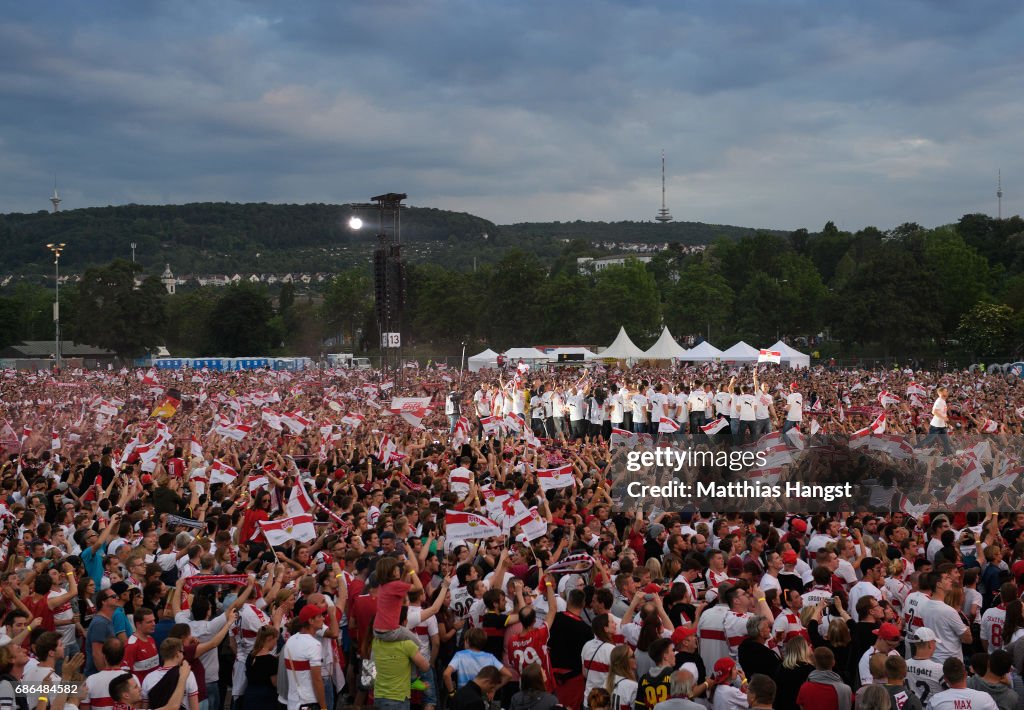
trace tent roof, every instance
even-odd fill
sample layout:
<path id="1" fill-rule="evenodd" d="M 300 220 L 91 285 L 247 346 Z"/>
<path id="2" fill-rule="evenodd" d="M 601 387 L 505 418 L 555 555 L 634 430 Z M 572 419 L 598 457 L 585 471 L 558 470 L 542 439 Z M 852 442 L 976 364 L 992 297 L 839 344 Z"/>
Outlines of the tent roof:
<path id="1" fill-rule="evenodd" d="M 722 360 L 745 361 L 757 360 L 759 356 L 759 349 L 753 347 L 743 341 L 740 341 L 722 353 Z"/>
<path id="2" fill-rule="evenodd" d="M 535 360 L 541 359 L 546 360 L 550 357 L 545 353 L 532 347 L 522 347 L 520 348 L 511 348 L 504 353 L 505 357 L 512 359 Z"/>
<path id="3" fill-rule="evenodd" d="M 677 343 L 666 326 L 663 330 L 658 340 L 644 354 L 644 358 L 655 360 L 666 360 L 676 358 L 683 358 L 687 351 Z"/>
<path id="4" fill-rule="evenodd" d="M 810 356 L 800 352 L 780 340 L 768 348 L 770 350 L 781 352 L 781 360 L 793 366 L 801 366 L 808 367 L 810 362 Z"/>
<path id="5" fill-rule="evenodd" d="M 780 352 L 785 360 L 785 356 L 803 356 L 804 354 L 796 350 L 784 342 L 780 340 L 766 349 Z"/>
<path id="6" fill-rule="evenodd" d="M 470 356 L 468 359 L 471 360 L 492 359 L 496 359 L 498 357 L 498 353 L 495 352 L 489 348 L 488 348 L 483 351 L 475 355 Z"/>
<path id="7" fill-rule="evenodd" d="M 624 328 L 620 326 L 620 331 L 611 345 L 603 351 L 598 354 L 598 358 L 603 358 L 623 360 L 628 359 L 642 359 L 645 353 L 633 343 L 627 334 Z"/>
<path id="8" fill-rule="evenodd" d="M 723 355 L 722 351 L 706 341 L 704 341 L 688 351 L 682 359 L 689 361 L 707 361 L 721 359 Z"/>
<path id="9" fill-rule="evenodd" d="M 556 357 L 560 354 L 583 354 L 585 360 L 589 360 L 598 357 L 597 355 L 587 348 L 583 347 L 560 347 L 552 350 L 549 354 L 550 357 Z"/>

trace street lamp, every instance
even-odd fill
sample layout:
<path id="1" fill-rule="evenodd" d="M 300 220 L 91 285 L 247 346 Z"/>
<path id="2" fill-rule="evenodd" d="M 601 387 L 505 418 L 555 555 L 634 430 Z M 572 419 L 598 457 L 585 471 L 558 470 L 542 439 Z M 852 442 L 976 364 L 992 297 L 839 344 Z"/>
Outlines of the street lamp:
<path id="1" fill-rule="evenodd" d="M 45 246 L 54 254 L 55 260 L 55 296 L 54 311 L 55 333 L 55 366 L 58 372 L 61 368 L 60 315 L 59 312 L 59 258 L 66 245 L 65 243 L 49 243 Z"/>
<path id="2" fill-rule="evenodd" d="M 133 241 L 130 244 L 132 256 L 132 263 L 134 264 L 136 261 L 135 253 L 137 245 L 137 243 Z"/>

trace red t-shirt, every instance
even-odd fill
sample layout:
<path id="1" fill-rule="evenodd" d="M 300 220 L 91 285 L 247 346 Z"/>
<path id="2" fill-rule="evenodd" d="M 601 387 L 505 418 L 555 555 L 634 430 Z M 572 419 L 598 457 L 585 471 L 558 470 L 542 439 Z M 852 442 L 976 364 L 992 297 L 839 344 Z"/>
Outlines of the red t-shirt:
<path id="1" fill-rule="evenodd" d="M 256 531 L 257 525 L 257 521 L 265 521 L 269 519 L 267 511 L 260 509 L 250 509 L 245 512 L 240 532 L 239 539 L 242 544 L 247 544 L 250 540 Z"/>
<path id="2" fill-rule="evenodd" d="M 377 614 L 373 624 L 374 629 L 380 631 L 389 631 L 399 628 L 401 608 L 408 592 L 413 587 L 408 583 L 397 580 L 393 580 L 382 585 L 379 590 L 377 600 Z"/>
<path id="3" fill-rule="evenodd" d="M 838 710 L 839 705 L 836 691 L 832 686 L 819 683 L 805 682 L 800 688 L 797 698 L 797 704 L 804 710 Z M 853 707 L 853 694 L 851 690 L 849 707 Z"/>
<path id="4" fill-rule="evenodd" d="M 30 619 L 37 617 L 41 619 L 40 626 L 47 631 L 56 631 L 56 629 L 53 611 L 49 607 L 48 602 L 46 597 L 36 599 L 34 594 L 26 598 L 24 603 L 30 612 Z"/>
<path id="5" fill-rule="evenodd" d="M 141 684 L 145 677 L 159 666 L 159 659 L 155 641 L 151 636 L 144 641 L 133 634 L 129 639 L 124 651 L 124 662 Z"/>
<path id="6" fill-rule="evenodd" d="M 532 628 L 526 632 L 515 635 L 508 640 L 506 648 L 509 664 L 521 675 L 524 668 L 533 663 L 539 663 L 545 672 L 547 689 L 550 693 L 554 691 L 554 677 L 547 648 L 549 637 L 548 627 L 543 626 Z"/>
<path id="7" fill-rule="evenodd" d="M 375 616 L 377 612 L 377 598 L 367 594 L 363 594 L 352 599 L 349 623 L 350 632 L 355 643 L 360 644 L 365 634 L 369 633 Z"/>

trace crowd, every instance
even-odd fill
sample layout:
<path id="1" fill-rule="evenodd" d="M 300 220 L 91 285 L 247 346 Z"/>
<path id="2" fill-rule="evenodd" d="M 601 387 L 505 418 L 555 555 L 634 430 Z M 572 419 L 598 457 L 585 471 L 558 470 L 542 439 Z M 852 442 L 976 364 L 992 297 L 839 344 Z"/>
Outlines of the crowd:
<path id="1" fill-rule="evenodd" d="M 235 372 L 78 371 L 61 373 L 0 372 L 0 538 L 0 708 L 135 707 L 199 710 L 344 708 L 681 709 L 1024 708 L 1024 524 L 1019 463 L 1024 394 L 1017 379 L 963 372 L 804 370 L 729 367 L 534 370 L 513 364 L 499 372 L 463 373 L 428 367 L 390 371 Z M 784 479 L 816 466 L 847 465 L 877 480 L 884 494 L 862 504 L 798 513 L 768 506 L 727 511 L 622 506 L 612 472 L 623 453 L 656 445 L 708 449 L 764 446 L 767 437 Z M 805 458 L 824 439 L 849 445 L 843 464 Z"/>

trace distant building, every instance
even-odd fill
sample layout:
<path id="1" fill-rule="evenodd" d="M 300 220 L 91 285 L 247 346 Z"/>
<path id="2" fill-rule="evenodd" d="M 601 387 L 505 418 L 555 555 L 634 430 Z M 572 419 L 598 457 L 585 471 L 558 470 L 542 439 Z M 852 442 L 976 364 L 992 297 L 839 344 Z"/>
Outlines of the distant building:
<path id="1" fill-rule="evenodd" d="M 645 264 L 651 261 L 653 257 L 646 255 L 619 255 L 596 258 L 588 257 L 577 257 L 577 264 L 579 273 L 586 273 L 587 271 L 598 272 L 612 265 L 623 265 L 630 260 L 634 260 Z"/>
<path id="2" fill-rule="evenodd" d="M 161 283 L 163 284 L 169 295 L 174 295 L 176 291 L 176 284 L 177 282 L 170 268 L 169 264 L 166 264 L 165 269 L 160 279 Z"/>

